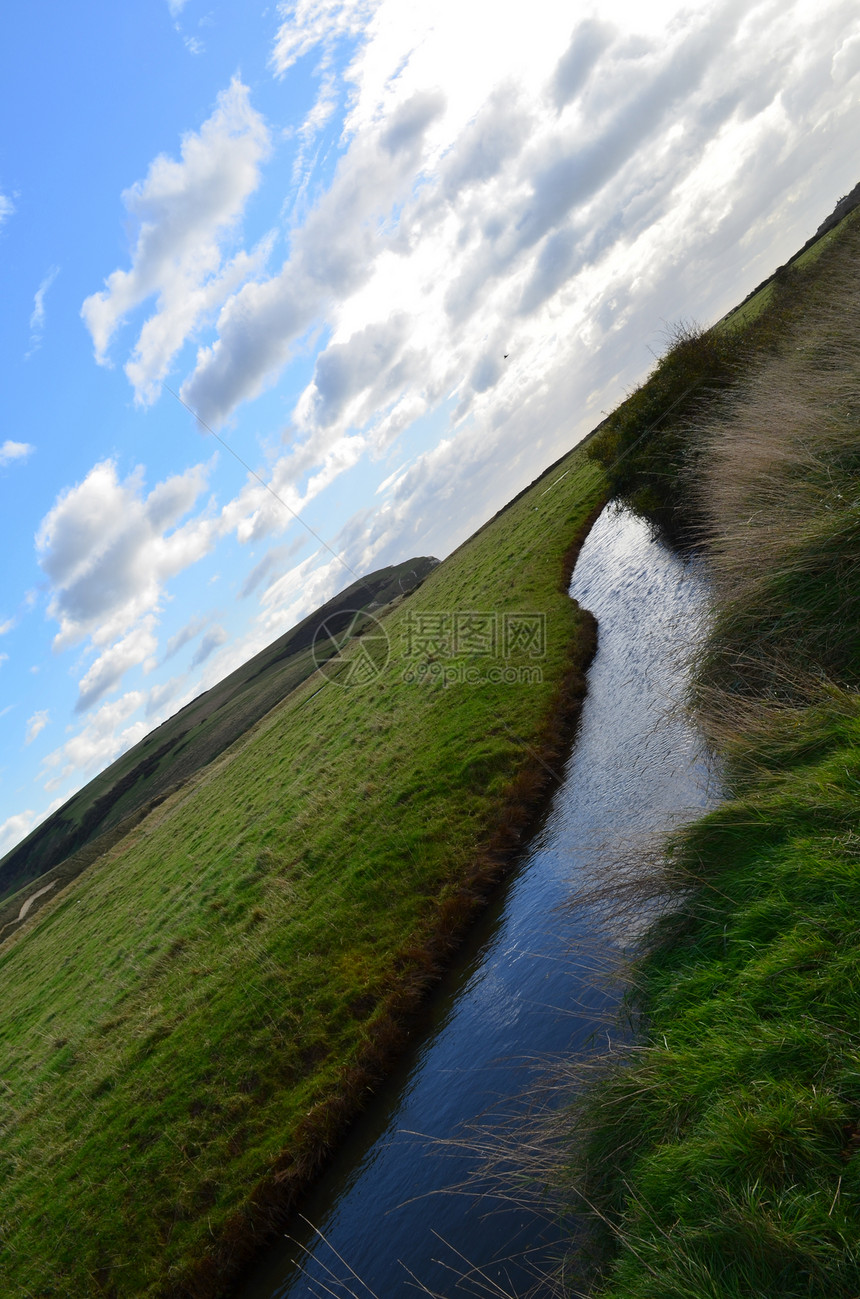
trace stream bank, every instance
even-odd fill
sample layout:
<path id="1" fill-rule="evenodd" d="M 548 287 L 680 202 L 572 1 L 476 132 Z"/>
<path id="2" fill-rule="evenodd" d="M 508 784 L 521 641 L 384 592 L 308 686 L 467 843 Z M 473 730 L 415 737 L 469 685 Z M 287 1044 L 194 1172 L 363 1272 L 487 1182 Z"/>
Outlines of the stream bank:
<path id="1" fill-rule="evenodd" d="M 354 1129 L 327 1175 L 303 1204 L 304 1219 L 297 1218 L 235 1291 L 236 1299 L 299 1299 L 303 1296 L 374 1294 L 386 1299 L 420 1285 L 435 1293 L 522 1293 L 564 1248 L 559 1229 L 540 1215 L 486 1196 L 487 1188 L 473 1183 L 483 1138 L 523 1105 L 537 1063 L 598 1051 L 623 991 L 614 974 L 631 934 L 606 935 L 587 905 L 573 914 L 563 904 L 633 846 L 700 815 L 719 795 L 701 742 L 677 709 L 685 687 L 685 653 L 704 632 L 705 588 L 699 568 L 654 540 L 643 522 L 610 506 L 604 510 L 582 547 L 570 587 L 574 598 L 598 617 L 599 637 L 576 743 L 546 814 L 520 864 L 483 917 L 434 997 L 431 1023 Z"/>

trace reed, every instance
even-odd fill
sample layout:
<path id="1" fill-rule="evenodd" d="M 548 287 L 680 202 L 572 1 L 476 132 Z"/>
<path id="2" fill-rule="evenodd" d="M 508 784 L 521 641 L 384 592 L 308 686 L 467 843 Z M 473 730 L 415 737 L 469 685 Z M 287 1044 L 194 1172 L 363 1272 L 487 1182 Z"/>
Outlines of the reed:
<path id="1" fill-rule="evenodd" d="M 639 1037 L 593 1065 L 597 1079 L 575 1078 L 577 1097 L 567 1116 L 567 1161 L 556 1183 L 570 1207 L 583 1206 L 596 1230 L 591 1292 L 609 1299 L 740 1299 L 752 1295 L 788 1299 L 854 1299 L 860 1289 L 860 1032 L 860 622 L 860 231 L 850 223 L 794 292 L 791 313 L 721 395 L 678 430 L 670 496 L 684 502 L 713 574 L 714 626 L 695 668 L 690 705 L 725 765 L 727 800 L 655 851 L 641 887 L 628 870 L 617 875 L 617 907 L 651 893 L 671 900 L 629 970 L 631 1007 L 639 1017 Z"/>

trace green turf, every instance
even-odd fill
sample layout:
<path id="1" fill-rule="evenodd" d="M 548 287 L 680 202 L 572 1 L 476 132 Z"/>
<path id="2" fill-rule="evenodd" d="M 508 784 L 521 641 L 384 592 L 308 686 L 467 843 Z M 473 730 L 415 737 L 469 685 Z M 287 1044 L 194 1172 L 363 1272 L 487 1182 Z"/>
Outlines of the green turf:
<path id="1" fill-rule="evenodd" d="M 0 1187 L 0 1272 L 3 1296 L 156 1296 L 200 1273 L 201 1260 L 231 1240 L 247 1245 L 247 1207 L 254 1187 L 319 1154 L 321 1134 L 313 1119 L 346 1087 L 351 1066 L 396 1002 L 399 987 L 421 976 L 440 931 L 463 915 L 460 886 L 506 813 L 512 784 L 542 736 L 575 652 L 582 617 L 562 588 L 562 557 L 605 491 L 601 473 L 578 450 L 432 573 L 421 588 L 385 620 L 392 656 L 381 677 L 351 690 L 312 677 L 238 743 L 166 801 L 0 948 L 0 1112 L 3 1129 Z M 405 658 L 410 613 L 544 614 L 547 639 L 542 657 L 520 652 L 501 662 L 473 653 Z M 483 672 L 488 666 L 522 670 L 527 681 L 446 685 L 439 670 Z M 420 682 L 403 676 L 426 663 Z"/>
<path id="2" fill-rule="evenodd" d="M 700 721 L 723 760 L 728 798 L 722 806 L 680 834 L 666 855 L 664 895 L 676 897 L 676 910 L 656 927 L 631 975 L 643 1032 L 621 1067 L 608 1062 L 606 1077 L 580 1102 L 569 1185 L 593 1207 L 606 1252 L 594 1295 L 615 1299 L 853 1299 L 860 1293 L 860 548 L 858 469 L 860 465 L 860 229 L 855 221 L 832 238 L 805 281 L 779 345 L 751 357 L 731 400 L 688 426 L 687 441 L 700 447 L 694 473 L 676 477 L 674 491 L 694 493 L 714 586 L 714 622 L 695 677 L 692 698 Z"/>
<path id="3" fill-rule="evenodd" d="M 92 841 L 109 833 L 114 838 L 118 825 L 184 781 L 218 755 L 310 675 L 317 667 L 312 649 L 315 632 L 323 624 L 337 632 L 352 628 L 354 615 L 359 611 L 377 612 L 420 582 L 438 561 L 420 557 L 367 575 L 349 586 L 203 694 L 191 701 L 86 785 L 0 860 L 0 930 L 25 899 L 44 886 L 46 873 L 67 863 L 58 873 L 63 879 L 76 873 L 70 857 L 89 862 Z"/>

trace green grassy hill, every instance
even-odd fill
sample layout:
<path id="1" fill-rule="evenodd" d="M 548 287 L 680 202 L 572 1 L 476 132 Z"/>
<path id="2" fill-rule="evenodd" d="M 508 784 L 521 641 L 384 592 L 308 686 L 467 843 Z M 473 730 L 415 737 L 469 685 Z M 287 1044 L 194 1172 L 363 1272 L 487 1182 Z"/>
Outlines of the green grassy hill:
<path id="1" fill-rule="evenodd" d="M 59 881 L 0 947 L 0 1125 L 0 1291 L 6 1297 L 221 1295 L 233 1269 L 307 1180 L 407 1035 L 416 1007 L 492 883 L 515 854 L 568 744 L 594 642 L 593 623 L 565 593 L 577 547 L 606 494 L 602 472 L 577 448 L 381 617 L 391 655 L 370 665 L 365 637 L 354 637 L 341 660 L 342 680 L 313 675 L 69 882 Z"/>
<path id="2" fill-rule="evenodd" d="M 82 789 L 0 860 L 0 907 L 0 935 L 26 901 L 51 881 L 66 882 L 115 842 L 157 802 L 226 749 L 247 730 L 316 670 L 320 649 L 313 651 L 314 637 L 323 624 L 337 636 L 358 634 L 366 621 L 355 614 L 375 614 L 419 585 L 438 561 L 430 558 L 418 558 L 379 570 L 355 582 L 158 727 Z"/>

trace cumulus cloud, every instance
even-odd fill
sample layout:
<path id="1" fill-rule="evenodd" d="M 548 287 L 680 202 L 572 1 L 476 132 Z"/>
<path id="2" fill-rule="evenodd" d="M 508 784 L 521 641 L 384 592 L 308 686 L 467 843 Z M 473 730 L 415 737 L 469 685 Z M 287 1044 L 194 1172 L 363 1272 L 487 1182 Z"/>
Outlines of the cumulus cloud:
<path id="1" fill-rule="evenodd" d="M 248 88 L 237 79 L 218 97 L 217 108 L 197 133 L 188 133 L 182 138 L 180 162 L 161 154 L 152 162 L 146 177 L 124 192 L 123 202 L 138 226 L 130 270 L 114 270 L 107 279 L 105 289 L 86 298 L 81 313 L 92 337 L 97 361 L 105 363 L 112 338 L 125 317 L 147 299 L 156 296 L 156 311 L 145 321 L 126 369 L 139 401 L 151 402 L 178 351 L 206 313 L 215 309 L 245 279 L 258 270 L 270 250 L 267 240 L 251 252 L 241 252 L 224 264 L 224 245 L 238 224 L 247 200 L 259 185 L 261 165 L 271 150 L 269 132 L 261 116 L 251 107 Z"/>
<path id="2" fill-rule="evenodd" d="M 446 105 L 446 96 L 437 88 L 418 91 L 395 109 L 380 136 L 381 147 L 391 155 L 415 150 L 420 144 L 425 133 L 432 122 L 443 112 Z"/>
<path id="3" fill-rule="evenodd" d="M 327 41 L 353 38 L 352 99 L 334 179 L 292 234 L 290 256 L 276 274 L 244 284 L 221 308 L 214 339 L 201 348 L 182 394 L 208 421 L 220 422 L 270 384 L 311 329 L 327 329 L 328 340 L 292 413 L 291 432 L 303 441 L 272 467 L 272 485 L 297 512 L 365 454 L 381 455 L 410 424 L 449 401 L 452 414 L 443 439 L 391 479 L 377 513 L 364 511 L 344 538 L 353 567 L 415 547 L 442 553 L 531 476 L 539 459 L 557 456 L 578 429 L 583 432 L 647 365 L 655 323 L 695 307 L 705 319 L 726 294 L 725 257 L 750 284 L 771 266 L 772 242 L 767 229 L 782 195 L 802 193 L 809 208 L 818 183 L 810 142 L 826 120 L 829 139 L 841 150 L 855 59 L 839 0 L 813 22 L 805 11 L 725 0 L 697 10 L 676 5 L 630 14 L 612 2 L 576 23 L 549 2 L 499 23 L 482 4 L 469 10 L 445 0 L 426 10 L 379 1 L 370 17 L 355 6 L 333 3 L 284 6 L 285 23 L 272 61 L 279 71 Z M 242 541 L 261 537 L 284 526 L 284 512 L 256 483 L 250 483 L 223 514 Z M 292 579 L 283 575 L 264 589 L 272 608 L 288 605 Z M 468 56 L 480 38 L 481 62 Z"/>
<path id="4" fill-rule="evenodd" d="M 31 744 L 50 722 L 50 717 L 49 710 L 40 710 L 33 714 L 29 719 L 26 725 L 26 730 L 25 745 Z"/>
<path id="5" fill-rule="evenodd" d="M 278 274 L 267 280 L 248 283 L 224 304 L 217 322 L 218 340 L 198 352 L 196 368 L 181 390 L 182 397 L 206 423 L 222 423 L 239 403 L 259 394 L 285 364 L 292 344 L 328 307 L 354 293 L 369 279 L 379 250 L 376 229 L 389 215 L 394 204 L 410 195 L 415 182 L 416 148 L 442 105 L 438 96 L 417 92 L 404 103 L 393 137 L 379 130 L 363 133 L 338 169 L 331 187 L 294 237 L 290 255 Z"/>
<path id="6" fill-rule="evenodd" d="M 54 647 L 61 650 L 90 634 L 99 646 L 117 638 L 144 616 L 158 609 L 165 582 L 204 556 L 213 546 L 217 529 L 213 520 L 197 516 L 180 525 L 206 485 L 207 470 L 202 464 L 158 484 L 147 495 L 140 470 L 121 483 L 113 460 L 97 464 L 80 484 L 63 492 L 43 521 L 36 536 L 39 561 L 53 589 L 47 610 L 60 624 Z"/>
<path id="7" fill-rule="evenodd" d="M 313 422 L 324 428 L 335 422 L 352 399 L 374 385 L 388 371 L 408 335 L 408 319 L 401 314 L 386 321 L 372 324 L 357 332 L 345 343 L 332 344 L 317 358 L 313 383 Z"/>
<path id="8" fill-rule="evenodd" d="M 103 651 L 93 663 L 79 683 L 79 693 L 75 708 L 76 713 L 86 712 L 106 694 L 118 686 L 127 671 L 148 660 L 152 661 L 157 647 L 157 639 L 154 632 L 155 618 L 151 615 L 127 635 Z"/>
<path id="9" fill-rule="evenodd" d="M 610 24 L 593 18 L 587 18 L 574 29 L 569 46 L 557 65 L 551 81 L 552 96 L 557 108 L 561 109 L 579 95 L 589 78 L 600 56 L 617 34 Z"/>
<path id="10" fill-rule="evenodd" d="M 518 155 L 528 138 L 534 123 L 533 109 L 522 102 L 518 86 L 507 83 L 491 92 L 486 104 L 466 126 L 443 162 L 441 169 L 442 184 L 446 196 L 451 202 L 468 187 L 474 187 L 491 180 L 498 175 L 508 160 Z"/>
<path id="11" fill-rule="evenodd" d="M 14 461 L 25 459 L 32 454 L 35 449 L 31 444 L 6 439 L 0 447 L 0 468 Z"/>
<path id="12" fill-rule="evenodd" d="M 297 518 L 302 518 L 306 507 L 343 473 L 357 463 L 367 449 L 367 442 L 361 436 L 337 436 L 313 441 L 293 449 L 289 454 L 279 457 L 272 467 L 266 487 L 250 475 L 244 489 L 221 510 L 220 523 L 221 532 L 234 532 L 241 543 L 254 543 L 273 533 L 281 532 Z M 296 548 L 306 543 L 304 538 L 296 538 Z"/>

